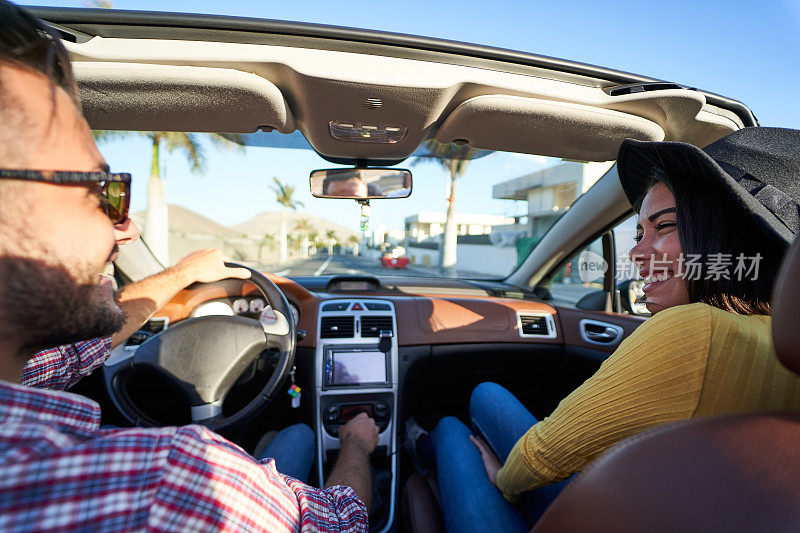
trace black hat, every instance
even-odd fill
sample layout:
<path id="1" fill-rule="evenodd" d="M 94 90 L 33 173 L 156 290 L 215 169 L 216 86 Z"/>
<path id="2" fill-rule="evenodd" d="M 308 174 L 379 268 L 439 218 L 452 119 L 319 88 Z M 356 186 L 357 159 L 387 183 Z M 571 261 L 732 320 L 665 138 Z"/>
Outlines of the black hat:
<path id="1" fill-rule="evenodd" d="M 749 127 L 734 132 L 702 149 L 686 143 L 674 142 L 648 142 L 625 140 L 621 145 L 617 161 L 619 178 L 626 195 L 632 204 L 643 197 L 655 171 L 660 170 L 673 180 L 682 178 L 703 180 L 727 194 L 768 233 L 776 236 L 788 245 L 800 231 L 800 131 L 781 128 Z"/>

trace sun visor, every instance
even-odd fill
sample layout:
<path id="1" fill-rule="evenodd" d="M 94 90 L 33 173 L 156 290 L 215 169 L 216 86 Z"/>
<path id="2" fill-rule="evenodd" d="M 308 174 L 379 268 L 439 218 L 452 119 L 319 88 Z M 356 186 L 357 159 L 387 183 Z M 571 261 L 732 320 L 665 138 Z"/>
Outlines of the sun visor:
<path id="1" fill-rule="evenodd" d="M 619 146 L 625 138 L 652 141 L 664 140 L 664 132 L 658 124 L 641 117 L 622 112 L 585 105 L 506 95 L 485 95 L 472 98 L 460 104 L 446 119 L 435 135 L 436 140 L 443 143 L 465 139 L 471 147 L 525 153 L 586 161 L 606 161 L 616 159 Z"/>
<path id="2" fill-rule="evenodd" d="M 75 62 L 73 66 L 80 91 L 84 114 L 93 129 L 112 129 L 116 130 L 250 133 L 266 126 L 288 134 L 296 129 L 294 118 L 280 90 L 269 81 L 257 75 L 232 69 L 127 63 Z"/>

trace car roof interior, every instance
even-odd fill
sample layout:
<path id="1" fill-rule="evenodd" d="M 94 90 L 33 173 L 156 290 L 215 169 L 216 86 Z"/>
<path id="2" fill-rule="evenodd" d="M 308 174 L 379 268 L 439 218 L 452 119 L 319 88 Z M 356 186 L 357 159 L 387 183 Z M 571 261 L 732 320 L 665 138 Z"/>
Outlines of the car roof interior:
<path id="1" fill-rule="evenodd" d="M 748 109 L 737 102 L 697 90 L 586 65 L 487 48 L 508 61 L 478 59 L 469 45 L 461 45 L 462 58 L 453 53 L 458 43 L 354 30 L 342 36 L 325 26 L 221 17 L 122 12 L 37 8 L 33 13 L 57 25 L 72 57 L 85 113 L 92 127 L 98 129 L 249 133 L 261 130 L 289 133 L 299 129 L 319 155 L 336 160 L 398 162 L 410 156 L 424 140 L 465 142 L 474 147 L 590 161 L 613 160 L 622 139 L 686 141 L 702 147 L 734 130 L 756 123 Z M 329 126 L 331 121 L 406 128 L 405 136 L 396 143 L 356 143 L 332 138 Z M 366 40 L 382 42 L 367 46 Z"/>

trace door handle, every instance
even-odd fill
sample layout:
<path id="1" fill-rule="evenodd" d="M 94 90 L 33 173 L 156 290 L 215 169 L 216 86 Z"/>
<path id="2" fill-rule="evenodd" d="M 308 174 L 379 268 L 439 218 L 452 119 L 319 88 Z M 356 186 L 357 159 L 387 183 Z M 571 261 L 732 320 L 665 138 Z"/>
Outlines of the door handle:
<path id="1" fill-rule="evenodd" d="M 582 319 L 579 323 L 580 334 L 583 340 L 591 344 L 604 345 L 608 346 L 616 344 L 621 338 L 623 333 L 623 329 L 617 325 L 589 319 Z"/>
<path id="2" fill-rule="evenodd" d="M 604 342 L 610 342 L 614 340 L 617 335 L 615 331 L 610 328 L 606 328 L 603 332 L 598 332 L 586 330 L 586 336 L 590 339 L 597 341 Z"/>

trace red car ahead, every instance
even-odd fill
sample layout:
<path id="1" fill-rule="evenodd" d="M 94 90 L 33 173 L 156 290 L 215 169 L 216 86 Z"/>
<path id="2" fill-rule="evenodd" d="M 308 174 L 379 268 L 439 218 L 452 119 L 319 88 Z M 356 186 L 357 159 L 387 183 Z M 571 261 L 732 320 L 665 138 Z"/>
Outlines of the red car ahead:
<path id="1" fill-rule="evenodd" d="M 409 263 L 409 258 L 405 256 L 396 256 L 393 252 L 389 252 L 382 255 L 380 259 L 381 265 L 387 268 L 392 268 L 401 269 L 407 268 Z"/>

